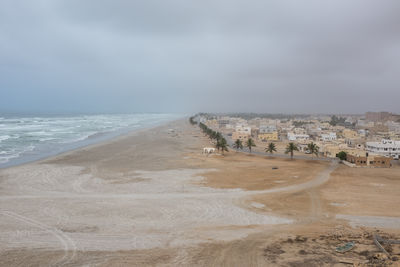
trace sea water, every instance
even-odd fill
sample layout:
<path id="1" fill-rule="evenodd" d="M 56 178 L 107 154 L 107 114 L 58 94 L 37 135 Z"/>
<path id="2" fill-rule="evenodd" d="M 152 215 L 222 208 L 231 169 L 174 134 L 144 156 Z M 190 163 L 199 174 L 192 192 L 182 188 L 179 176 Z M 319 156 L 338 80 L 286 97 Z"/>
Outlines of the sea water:
<path id="1" fill-rule="evenodd" d="M 109 139 L 132 131 L 154 126 L 182 117 L 182 115 L 174 114 L 116 114 L 61 116 L 2 116 L 0 113 L 0 167 L 7 167 L 40 159 L 73 149 Z"/>

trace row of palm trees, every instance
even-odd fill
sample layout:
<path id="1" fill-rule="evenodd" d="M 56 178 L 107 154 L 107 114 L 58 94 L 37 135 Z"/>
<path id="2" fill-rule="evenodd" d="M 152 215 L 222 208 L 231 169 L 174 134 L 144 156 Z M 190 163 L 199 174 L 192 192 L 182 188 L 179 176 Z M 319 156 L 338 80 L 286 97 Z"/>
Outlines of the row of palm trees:
<path id="1" fill-rule="evenodd" d="M 291 153 L 290 154 L 291 158 L 293 159 L 294 150 L 295 151 L 299 151 L 298 146 L 292 142 L 290 142 L 287 146 L 285 152 L 287 154 Z M 312 142 L 307 145 L 307 150 L 308 150 L 310 154 L 315 154 L 317 157 L 319 152 L 319 147 L 314 143 Z"/>
<path id="2" fill-rule="evenodd" d="M 251 150 L 253 146 L 254 148 L 256 145 L 253 139 L 252 138 L 248 138 L 245 144 L 245 145 L 249 150 L 251 154 Z M 233 145 L 233 146 L 236 150 L 243 149 L 244 147 L 242 140 L 238 139 L 237 139 Z"/>
<path id="3" fill-rule="evenodd" d="M 221 133 L 213 130 L 203 123 L 199 123 L 199 126 L 202 130 L 211 140 L 215 142 L 215 145 L 218 151 L 221 151 L 223 155 L 224 153 L 224 151 L 228 151 L 228 148 L 229 146 L 226 140 L 222 135 Z"/>
<path id="4" fill-rule="evenodd" d="M 189 118 L 189 122 L 193 125 L 197 124 L 196 120 L 195 122 L 195 117 L 193 116 Z"/>
<path id="5" fill-rule="evenodd" d="M 290 154 L 290 155 L 293 160 L 294 152 L 295 151 L 299 151 L 298 147 L 295 143 L 291 142 L 287 145 L 285 152 L 285 154 Z M 319 148 L 316 144 L 312 142 L 312 143 L 308 144 L 307 147 L 308 151 L 312 154 L 314 154 L 318 156 Z M 275 143 L 272 142 L 268 144 L 269 145 L 265 148 L 265 152 L 272 154 L 277 151 Z M 251 154 L 251 149 L 256 146 L 253 139 L 249 138 L 246 142 L 245 145 L 249 150 Z M 238 139 L 237 139 L 234 144 L 233 146 L 236 150 L 243 149 L 243 144 L 242 140 Z"/>
<path id="6" fill-rule="evenodd" d="M 287 146 L 285 152 L 287 154 L 291 153 L 290 154 L 291 158 L 293 159 L 294 150 L 295 151 L 299 151 L 298 146 L 292 142 L 290 142 Z M 307 149 L 311 155 L 312 154 L 318 156 L 319 151 L 319 147 L 314 143 L 312 142 L 307 145 Z"/>

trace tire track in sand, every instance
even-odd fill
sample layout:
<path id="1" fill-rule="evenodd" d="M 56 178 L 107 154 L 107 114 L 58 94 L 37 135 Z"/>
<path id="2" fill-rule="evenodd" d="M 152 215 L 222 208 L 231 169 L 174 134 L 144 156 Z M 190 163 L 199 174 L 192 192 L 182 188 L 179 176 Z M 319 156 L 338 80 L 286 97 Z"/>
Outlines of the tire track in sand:
<path id="1" fill-rule="evenodd" d="M 54 264 L 54 266 L 63 265 L 69 262 L 75 258 L 77 249 L 75 243 L 69 236 L 65 234 L 61 231 L 53 227 L 51 227 L 33 219 L 26 217 L 10 211 L 0 211 L 0 214 L 6 216 L 33 226 L 50 233 L 60 241 L 64 248 L 64 255 L 59 261 Z"/>

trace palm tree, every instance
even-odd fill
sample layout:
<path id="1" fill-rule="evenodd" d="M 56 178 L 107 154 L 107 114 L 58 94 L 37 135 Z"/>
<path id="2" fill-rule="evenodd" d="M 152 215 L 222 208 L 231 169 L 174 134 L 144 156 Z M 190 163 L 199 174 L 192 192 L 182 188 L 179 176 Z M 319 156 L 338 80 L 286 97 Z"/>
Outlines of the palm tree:
<path id="1" fill-rule="evenodd" d="M 311 142 L 311 143 L 307 145 L 308 151 L 312 154 L 316 154 L 314 155 L 318 156 L 319 148 L 315 143 Z"/>
<path id="2" fill-rule="evenodd" d="M 198 123 L 194 120 L 194 116 L 193 116 L 189 118 L 190 123 L 193 125 L 194 125 Z"/>
<path id="3" fill-rule="evenodd" d="M 218 150 L 219 153 L 221 143 L 219 138 L 216 142 L 215 147 L 216 145 L 216 149 Z"/>
<path id="4" fill-rule="evenodd" d="M 237 149 L 235 150 L 243 149 L 243 144 L 241 140 L 239 139 L 237 139 L 233 145 L 233 148 Z"/>
<path id="5" fill-rule="evenodd" d="M 222 152 L 223 155 L 224 153 L 224 151 L 229 151 L 228 149 L 228 145 L 226 140 L 225 138 L 221 138 L 217 140 L 217 142 L 216 146 L 219 152 L 220 148 Z"/>
<path id="6" fill-rule="evenodd" d="M 255 147 L 256 145 L 253 139 L 251 138 L 249 138 L 246 143 L 246 146 L 249 148 L 250 154 L 251 152 L 252 147 Z"/>
<path id="7" fill-rule="evenodd" d="M 277 151 L 276 148 L 275 144 L 271 142 L 270 144 L 269 142 L 269 144 L 265 150 L 265 151 L 270 153 L 272 154 L 274 154 L 272 153 Z"/>
<path id="8" fill-rule="evenodd" d="M 220 132 L 215 132 L 214 137 L 214 139 L 218 140 L 224 137 L 222 135 Z"/>
<path id="9" fill-rule="evenodd" d="M 291 142 L 287 145 L 285 153 L 287 154 L 290 153 L 291 157 L 292 160 L 293 158 L 294 151 L 298 151 L 299 150 L 297 146 L 292 142 Z"/>

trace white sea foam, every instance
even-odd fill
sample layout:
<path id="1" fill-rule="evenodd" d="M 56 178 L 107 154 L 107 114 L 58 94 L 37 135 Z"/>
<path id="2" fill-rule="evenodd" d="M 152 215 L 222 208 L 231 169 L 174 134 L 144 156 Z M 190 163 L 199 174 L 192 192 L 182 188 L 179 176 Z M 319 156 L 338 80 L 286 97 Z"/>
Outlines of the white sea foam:
<path id="1" fill-rule="evenodd" d="M 9 154 L 5 152 L 5 151 L 2 151 L 0 152 L 4 152 L 2 156 L 0 156 L 0 164 L 6 163 L 10 161 L 11 159 L 19 157 L 19 153 L 11 154 Z M 5 156 L 3 156 L 4 154 L 5 154 Z"/>
<path id="2" fill-rule="evenodd" d="M 123 132 L 142 128 L 171 120 L 179 117 L 179 115 L 169 114 L 139 114 L 107 115 L 89 115 L 62 117 L 26 117 L 0 118 L 1 123 L 0 128 L 1 133 L 0 138 L 0 167 L 4 166 L 4 164 L 14 160 L 29 156 L 38 159 L 41 155 L 48 156 L 51 151 L 60 152 L 80 146 L 70 147 L 76 144 L 85 145 L 85 142 L 93 143 Z"/>
<path id="3" fill-rule="evenodd" d="M 65 144 L 72 143 L 86 140 L 87 139 L 91 136 L 95 135 L 95 134 L 99 132 L 89 132 L 91 133 L 86 133 L 82 135 L 82 134 L 75 138 L 70 139 L 66 139 L 62 141 L 61 141 L 58 143 Z"/>
<path id="4" fill-rule="evenodd" d="M 45 142 L 48 141 L 57 140 L 57 138 L 50 137 L 46 137 L 44 138 L 39 138 L 40 143 L 41 142 Z"/>
<path id="5" fill-rule="evenodd" d="M 11 137 L 8 135 L 3 135 L 1 136 L 0 137 L 0 143 L 5 140 L 9 139 Z"/>
<path id="6" fill-rule="evenodd" d="M 8 163 L 9 161 L 13 159 L 18 158 L 25 153 L 27 153 L 33 151 L 35 148 L 35 146 L 31 144 L 32 145 L 29 145 L 22 147 L 11 148 L 11 149 L 5 151 L 5 150 L 0 151 L 0 164 Z"/>

